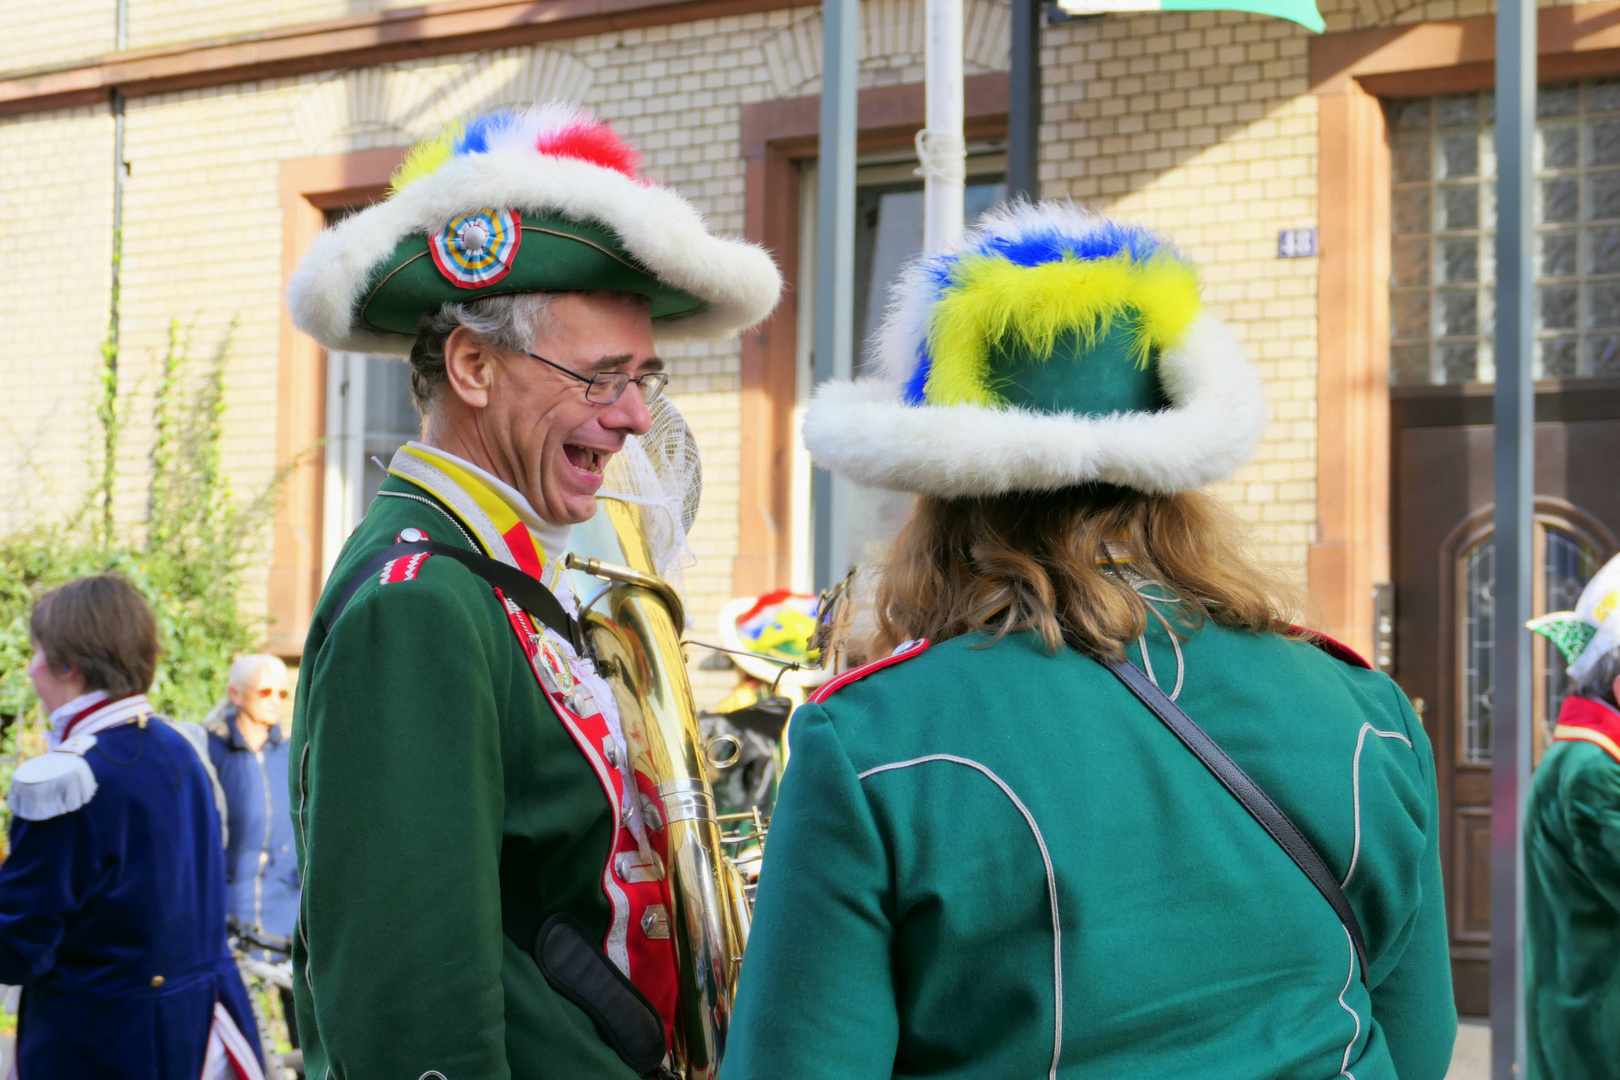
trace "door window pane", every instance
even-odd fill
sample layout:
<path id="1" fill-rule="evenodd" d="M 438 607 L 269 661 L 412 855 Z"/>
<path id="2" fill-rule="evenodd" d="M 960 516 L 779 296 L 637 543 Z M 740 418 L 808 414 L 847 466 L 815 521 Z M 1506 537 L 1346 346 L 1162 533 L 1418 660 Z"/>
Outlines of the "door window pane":
<path id="1" fill-rule="evenodd" d="M 1492 661 L 1494 625 L 1494 543 L 1489 536 L 1474 544 L 1460 559 L 1458 578 L 1461 600 L 1459 615 L 1460 645 L 1458 676 L 1461 693 L 1461 747 L 1463 764 L 1489 765 L 1491 758 Z M 1537 521 L 1540 564 L 1536 614 L 1572 609 L 1601 562 L 1599 553 L 1574 533 Z M 1550 641 L 1536 635 L 1536 710 L 1546 728 L 1542 741 L 1549 735 L 1561 705 L 1571 688 L 1562 657 Z"/>
<path id="2" fill-rule="evenodd" d="M 1391 378 L 1395 385 L 1493 380 L 1495 201 L 1493 111 L 1490 92 L 1390 101 L 1394 157 L 1392 173 Z M 1538 313 L 1533 369 L 1536 378 L 1601 377 L 1620 368 L 1620 80 L 1590 80 L 1540 87 L 1535 147 Z"/>
<path id="3" fill-rule="evenodd" d="M 1545 554 L 1543 570 L 1544 612 L 1573 610 L 1582 591 L 1599 568 L 1598 553 L 1574 534 L 1549 526 L 1545 531 Z M 1566 673 L 1567 664 L 1554 644 L 1540 635 L 1534 635 L 1540 655 L 1541 683 L 1540 690 L 1543 721 L 1549 738 L 1564 699 L 1572 689 L 1572 681 Z"/>
<path id="4" fill-rule="evenodd" d="M 1492 660 L 1494 645 L 1494 542 L 1485 538 L 1464 555 L 1462 568 L 1463 604 L 1461 623 L 1462 653 L 1461 671 L 1462 699 L 1462 757 L 1465 764 L 1489 763 L 1491 750 Z"/>
<path id="5" fill-rule="evenodd" d="M 855 374 L 862 374 L 870 367 L 865 347 L 872 342 L 888 309 L 888 290 L 908 261 L 922 250 L 924 230 L 923 185 L 920 181 L 867 185 L 857 188 L 855 264 Z M 970 228 L 984 212 L 1005 199 L 1007 186 L 998 179 L 970 178 L 964 194 L 964 220 Z"/>
<path id="6" fill-rule="evenodd" d="M 364 457 L 361 497 L 362 516 L 374 499 L 394 454 L 401 446 L 419 437 L 420 419 L 412 401 L 408 362 L 400 358 L 373 355 L 366 357 Z"/>

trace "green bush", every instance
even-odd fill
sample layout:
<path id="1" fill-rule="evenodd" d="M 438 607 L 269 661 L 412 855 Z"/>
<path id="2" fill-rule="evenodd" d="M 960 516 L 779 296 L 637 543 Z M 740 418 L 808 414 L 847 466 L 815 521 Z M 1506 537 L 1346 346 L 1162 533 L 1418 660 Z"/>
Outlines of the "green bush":
<path id="1" fill-rule="evenodd" d="M 199 722 L 222 694 L 231 660 L 253 647 L 260 627 L 237 607 L 243 569 L 271 516 L 282 475 L 245 501 L 234 500 L 219 463 L 223 428 L 223 379 L 235 324 L 227 330 L 199 377 L 188 379 L 189 331 L 172 321 L 153 413 L 154 441 L 141 481 L 147 494 L 144 523 L 113 521 L 116 474 L 101 458 L 90 464 L 94 488 L 74 512 L 59 520 L 32 522 L 0 539 L 0 789 L 6 786 L 17 761 L 43 749 L 44 720 L 25 668 L 32 652 L 26 623 L 32 603 L 45 590 L 86 574 L 115 572 L 128 578 L 154 606 L 164 651 L 150 696 L 156 709 L 173 718 Z M 115 353 L 108 355 L 96 417 L 105 453 L 116 454 L 129 403 L 119 398 Z"/>

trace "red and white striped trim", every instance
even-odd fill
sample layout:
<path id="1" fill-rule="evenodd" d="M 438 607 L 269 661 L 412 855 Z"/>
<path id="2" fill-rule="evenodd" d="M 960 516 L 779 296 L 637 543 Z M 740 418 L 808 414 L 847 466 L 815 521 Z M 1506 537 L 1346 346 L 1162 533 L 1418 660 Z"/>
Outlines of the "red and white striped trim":
<path id="1" fill-rule="evenodd" d="M 140 719 L 154 712 L 145 694 L 136 694 L 105 703 L 82 713 L 67 724 L 62 733 L 62 741 L 75 736 L 92 735 L 104 730 Z"/>
<path id="2" fill-rule="evenodd" d="M 819 704 L 836 691 L 868 676 L 879 670 L 919 655 L 930 646 L 929 639 L 923 638 L 902 643 L 891 655 L 850 670 L 822 685 L 806 701 L 811 704 Z"/>
<path id="3" fill-rule="evenodd" d="M 266 1080 L 259 1058 L 252 1045 L 238 1027 L 222 1002 L 216 1000 L 201 1080 Z"/>
<path id="4" fill-rule="evenodd" d="M 389 561 L 383 568 L 380 575 L 380 584 L 385 584 L 413 580 L 418 576 L 420 568 L 431 555 L 425 551 L 407 556 L 403 556 Z"/>

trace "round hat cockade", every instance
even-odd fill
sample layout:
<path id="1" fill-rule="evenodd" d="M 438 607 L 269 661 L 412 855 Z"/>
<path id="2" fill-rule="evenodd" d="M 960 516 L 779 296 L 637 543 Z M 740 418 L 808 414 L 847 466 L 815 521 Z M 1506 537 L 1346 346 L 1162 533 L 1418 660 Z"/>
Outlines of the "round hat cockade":
<path id="1" fill-rule="evenodd" d="M 287 298 L 296 325 L 328 347 L 356 351 L 407 354 L 422 318 L 446 304 L 508 293 L 603 290 L 643 294 L 650 302 L 655 340 L 661 342 L 728 337 L 765 319 L 776 302 L 782 280 L 770 255 L 754 244 L 713 235 L 696 209 L 672 189 L 640 175 L 638 152 L 608 127 L 571 105 L 543 104 L 526 109 L 500 109 L 457 124 L 413 147 L 392 180 L 387 198 L 320 233 L 291 279 Z"/>
<path id="2" fill-rule="evenodd" d="M 1552 641 L 1563 654 L 1568 664 L 1568 674 L 1579 682 L 1606 655 L 1620 647 L 1620 555 L 1606 564 L 1585 587 L 1573 611 L 1554 612 L 1529 621 L 1528 628 Z"/>
<path id="3" fill-rule="evenodd" d="M 1173 493 L 1227 478 L 1250 457 L 1266 422 L 1266 404 L 1259 376 L 1227 327 L 1202 310 L 1195 267 L 1154 232 L 1062 204 L 1019 204 L 989 212 L 953 251 L 924 255 L 911 263 L 891 291 L 891 307 L 874 345 L 877 378 L 823 384 L 806 412 L 803 440 L 818 464 L 864 485 L 941 497 L 986 496 L 1104 482 L 1153 493 Z"/>

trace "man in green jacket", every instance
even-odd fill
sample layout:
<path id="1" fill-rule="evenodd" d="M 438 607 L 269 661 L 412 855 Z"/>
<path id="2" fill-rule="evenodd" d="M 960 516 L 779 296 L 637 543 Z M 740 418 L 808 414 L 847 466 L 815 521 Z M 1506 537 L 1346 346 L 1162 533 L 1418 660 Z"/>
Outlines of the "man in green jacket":
<path id="1" fill-rule="evenodd" d="M 300 327 L 332 349 L 409 353 L 423 437 L 398 451 L 373 507 L 344 547 L 316 610 L 306 645 L 292 745 L 291 794 L 303 888 L 294 952 L 296 1009 L 308 1076 L 349 1080 L 575 1080 L 650 1071 L 606 1040 L 575 987 L 538 967 L 535 945 L 561 916 L 617 985 L 630 984 L 666 1038 L 676 1006 L 668 912 L 629 772 L 628 751 L 611 690 L 577 650 L 569 619 L 578 613 L 562 565 L 571 526 L 591 518 L 607 461 L 647 427 L 667 378 L 657 342 L 725 334 L 758 322 L 773 306 L 780 280 L 768 255 L 752 246 L 715 237 L 681 196 L 638 175 L 634 152 L 605 126 L 564 107 L 483 115 L 413 149 L 386 200 L 319 236 L 291 283 L 288 302 Z"/>
<path id="2" fill-rule="evenodd" d="M 1620 561 L 1617 557 L 1590 581 L 1573 612 L 1556 612 L 1531 622 L 1531 627 L 1554 641 L 1565 654 L 1575 686 L 1561 707 L 1552 742 L 1536 769 L 1525 814 L 1526 1025 L 1529 1080 L 1611 1080 L 1620 1074 L 1620 706 Z"/>

